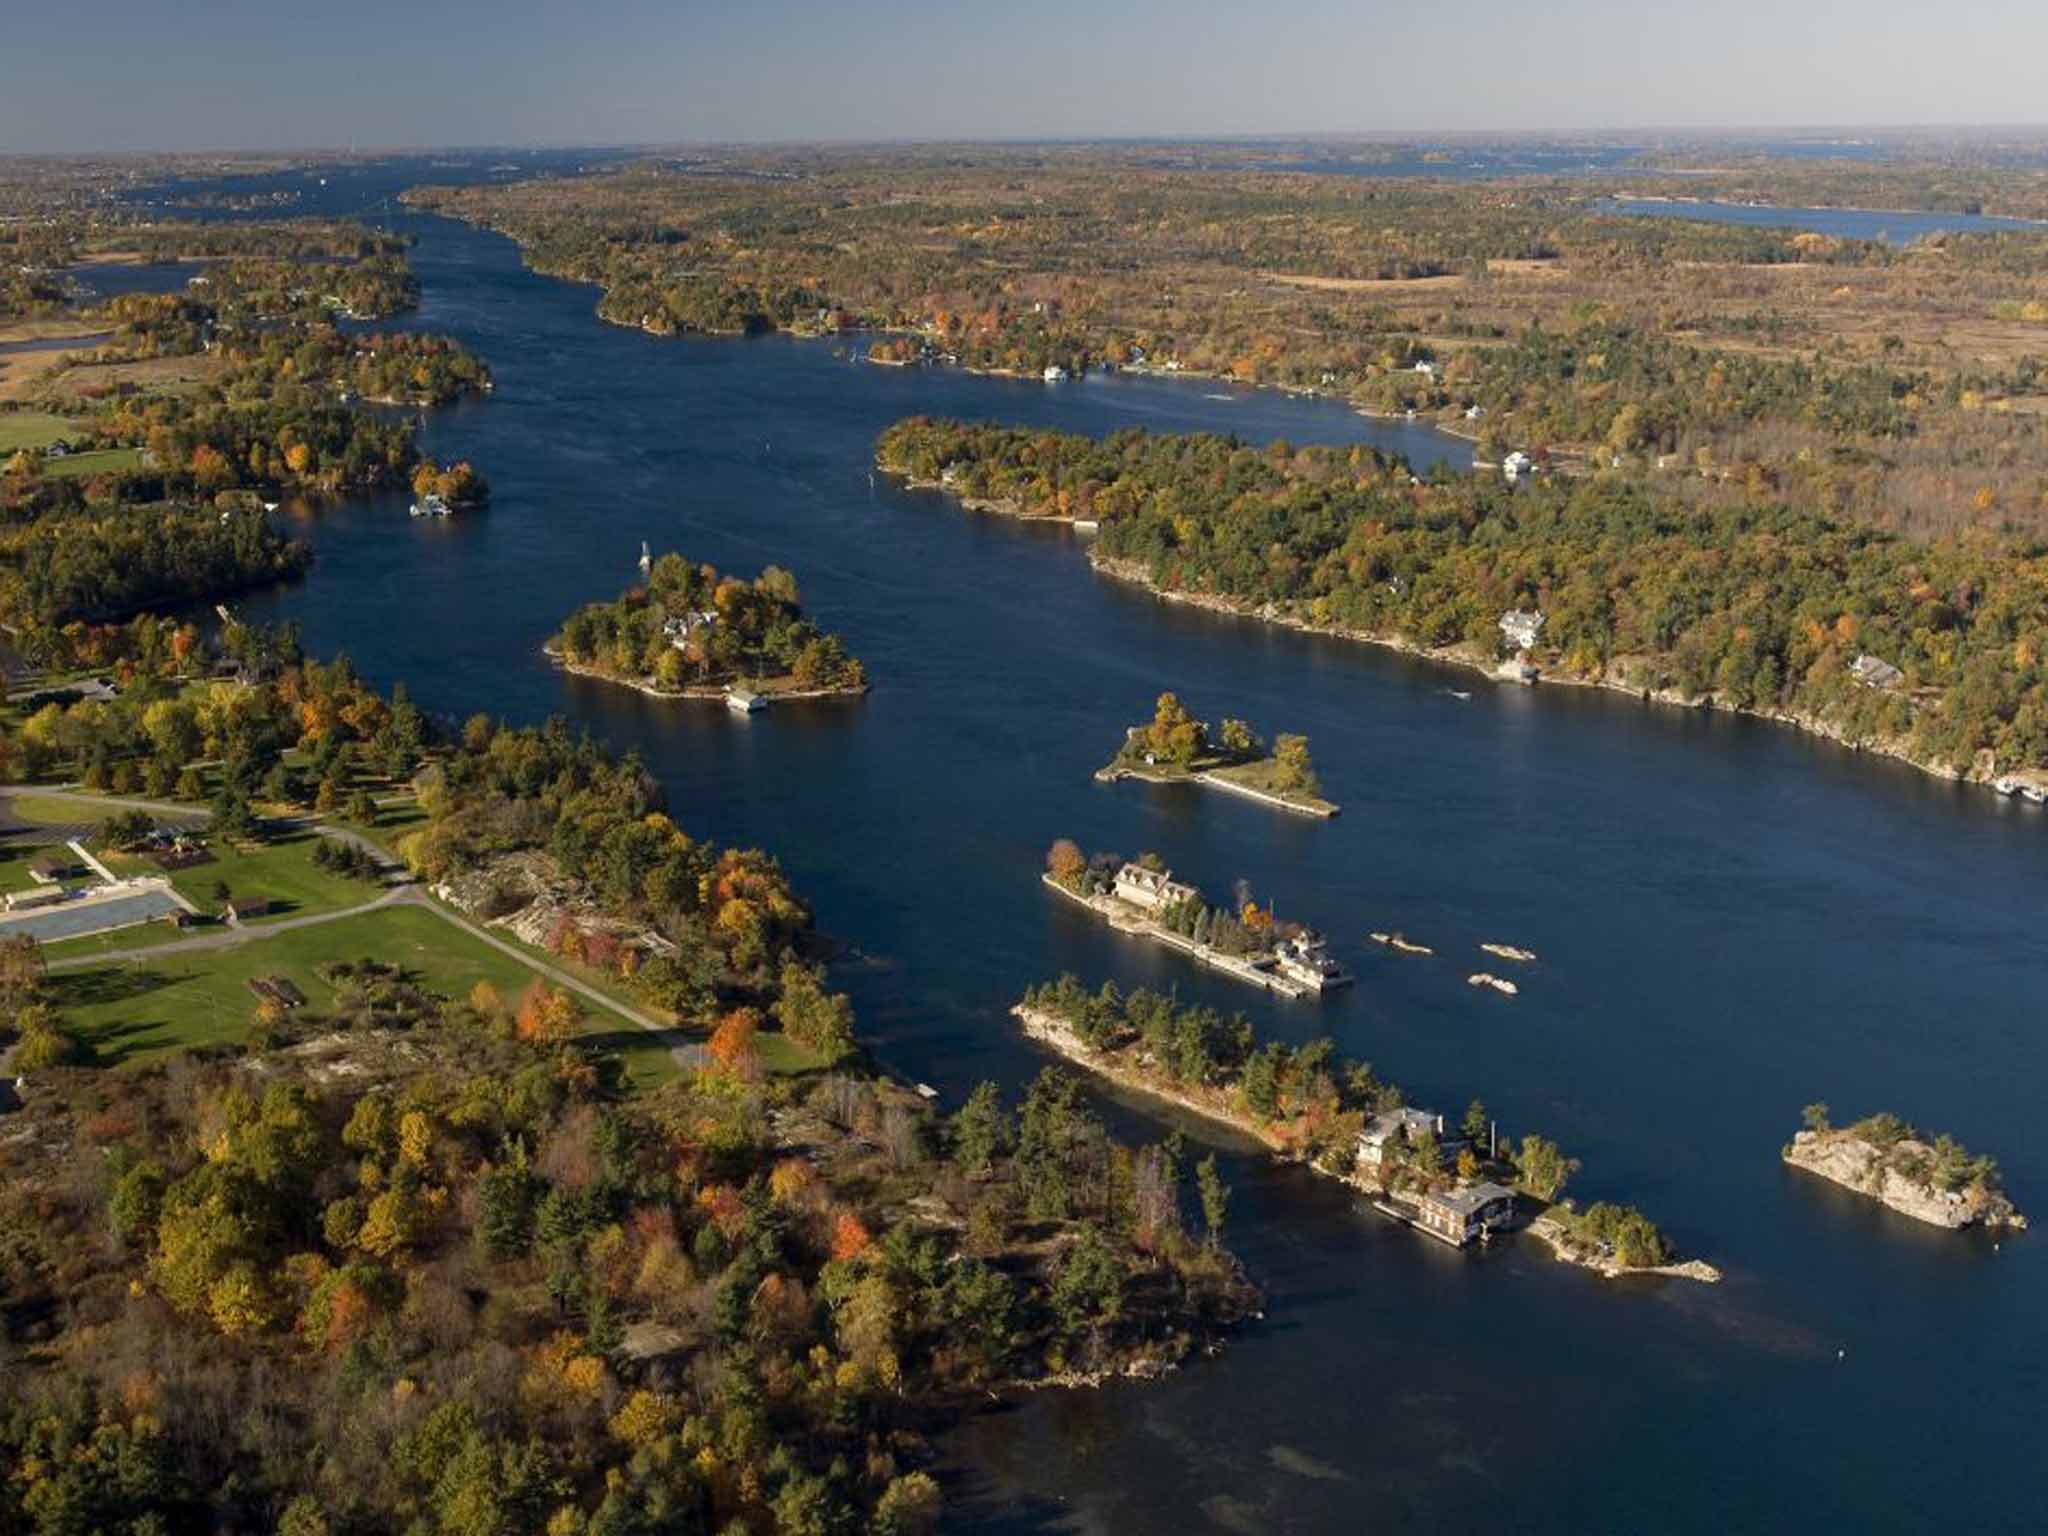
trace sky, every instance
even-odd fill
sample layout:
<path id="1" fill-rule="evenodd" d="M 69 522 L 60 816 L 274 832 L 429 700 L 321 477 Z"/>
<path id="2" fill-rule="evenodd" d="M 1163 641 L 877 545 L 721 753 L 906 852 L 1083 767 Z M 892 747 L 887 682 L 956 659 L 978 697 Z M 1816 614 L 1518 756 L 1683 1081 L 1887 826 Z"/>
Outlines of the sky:
<path id="1" fill-rule="evenodd" d="M 1462 132 L 1845 125 L 2036 125 L 2048 121 L 2040 61 L 2048 55 L 2048 4 L 2035 0 L 1467 0 L 1455 7 L 1423 0 L 1037 0 L 738 0 L 659 4 L 649 0 L 108 0 L 69 8 L 16 0 L 0 27 L 0 152 L 911 139 Z"/>

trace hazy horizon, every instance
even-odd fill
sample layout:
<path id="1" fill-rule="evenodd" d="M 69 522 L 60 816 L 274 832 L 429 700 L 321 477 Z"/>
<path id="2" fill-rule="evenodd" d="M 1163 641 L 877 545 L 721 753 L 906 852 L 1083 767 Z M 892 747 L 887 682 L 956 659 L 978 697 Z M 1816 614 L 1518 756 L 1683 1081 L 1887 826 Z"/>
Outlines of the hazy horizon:
<path id="1" fill-rule="evenodd" d="M 143 0 L 112 0 L 87 26 L 45 9 L 11 22 L 0 78 L 0 153 L 301 151 L 347 147 L 544 146 L 1466 136 L 2025 131 L 2044 127 L 2035 60 L 2048 42 L 2048 10 L 1996 0 L 1938 15 L 1900 0 L 1826 1 L 1801 12 L 1762 0 L 1731 0 L 1650 18 L 1621 0 L 1564 0 L 1544 14 L 1488 0 L 1449 16 L 1311 0 L 1284 10 L 1137 0 L 1104 7 L 1052 0 L 1023 18 L 924 0 L 863 0 L 837 8 L 771 0 L 747 11 L 597 0 L 578 12 L 457 0 L 433 9 L 368 0 L 339 19 L 328 9 L 227 0 L 196 20 Z"/>

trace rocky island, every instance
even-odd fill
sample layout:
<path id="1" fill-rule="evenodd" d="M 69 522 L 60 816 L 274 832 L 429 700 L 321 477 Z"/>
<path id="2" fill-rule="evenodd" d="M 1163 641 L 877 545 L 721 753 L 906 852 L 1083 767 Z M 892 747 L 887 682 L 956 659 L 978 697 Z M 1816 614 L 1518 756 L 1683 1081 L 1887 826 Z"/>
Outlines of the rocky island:
<path id="1" fill-rule="evenodd" d="M 1832 1181 L 1917 1220 L 1952 1230 L 1971 1226 L 2025 1228 L 2028 1222 L 2001 1188 L 1996 1162 L 1987 1156 L 1974 1156 L 1946 1133 L 1929 1139 L 1894 1113 L 1876 1113 L 1841 1129 L 1831 1126 L 1826 1104 L 1813 1104 L 1805 1112 L 1805 1127 L 1781 1150 L 1785 1163 Z"/>
<path id="2" fill-rule="evenodd" d="M 1376 1209 L 1454 1247 L 1488 1243 L 1526 1226 L 1558 1259 L 1609 1276 L 1658 1275 L 1716 1283 L 1720 1271 L 1700 1260 L 1682 1260 L 1668 1237 L 1640 1210 L 1603 1201 L 1579 1210 L 1562 1192 L 1580 1165 L 1541 1135 L 1505 1138 L 1478 1099 L 1453 1123 L 1434 1111 L 1411 1106 L 1399 1088 L 1377 1077 L 1369 1064 L 1340 1060 L 1327 1037 L 1296 1048 L 1279 1041 L 1258 1042 L 1250 1021 L 1140 989 L 1124 996 L 1110 983 L 1092 994 L 1073 976 L 1030 989 L 1012 1011 L 1029 1037 L 1102 1078 L 1229 1127 L 1271 1150 L 1275 1156 L 1350 1185 L 1370 1197 Z"/>
<path id="3" fill-rule="evenodd" d="M 803 613 L 796 581 L 788 571 L 771 565 L 750 583 L 669 552 L 657 558 L 642 555 L 644 579 L 610 603 L 590 603 L 574 612 L 547 643 L 545 652 L 567 671 L 629 686 L 656 697 L 720 700 L 739 708 L 753 708 L 766 701 L 860 695 L 868 686 L 865 669 L 836 636 L 821 632 Z"/>
<path id="4" fill-rule="evenodd" d="M 1305 736 L 1280 734 L 1269 749 L 1242 719 L 1225 719 L 1213 737 L 1205 721 L 1193 718 L 1174 692 L 1160 694 L 1152 722 L 1130 728 L 1115 758 L 1094 776 L 1102 783 L 1130 778 L 1155 783 L 1195 782 L 1245 796 L 1283 810 L 1326 819 L 1339 814 L 1340 806 L 1322 798 Z"/>

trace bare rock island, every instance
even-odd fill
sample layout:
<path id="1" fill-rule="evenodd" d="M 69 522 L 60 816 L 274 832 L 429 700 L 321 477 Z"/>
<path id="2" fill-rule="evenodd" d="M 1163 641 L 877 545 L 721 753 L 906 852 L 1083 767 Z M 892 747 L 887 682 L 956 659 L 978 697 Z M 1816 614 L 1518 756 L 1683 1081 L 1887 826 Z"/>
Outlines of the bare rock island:
<path id="1" fill-rule="evenodd" d="M 1972 1157 L 1946 1134 L 1930 1141 L 1895 1115 L 1878 1114 L 1841 1129 L 1826 1123 L 1825 1106 L 1815 1106 L 1808 1112 L 1808 1128 L 1799 1131 L 1781 1153 L 1786 1164 L 1823 1177 L 1922 1222 L 1953 1230 L 1975 1225 L 2024 1229 L 2028 1222 L 2001 1188 L 1995 1163 L 1987 1157 Z"/>

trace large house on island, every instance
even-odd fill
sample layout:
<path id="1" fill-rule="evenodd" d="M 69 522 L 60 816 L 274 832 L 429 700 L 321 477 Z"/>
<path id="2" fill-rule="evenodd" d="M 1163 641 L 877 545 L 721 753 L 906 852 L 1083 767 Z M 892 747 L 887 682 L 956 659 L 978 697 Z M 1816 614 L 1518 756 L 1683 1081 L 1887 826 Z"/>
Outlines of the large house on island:
<path id="1" fill-rule="evenodd" d="M 1185 900 L 1197 897 L 1199 893 L 1194 887 L 1173 881 L 1169 871 L 1153 869 L 1129 861 L 1120 867 L 1114 880 L 1114 895 L 1146 911 L 1162 912 Z"/>
<path id="2" fill-rule="evenodd" d="M 1427 1136 L 1435 1137 L 1442 1155 L 1453 1158 L 1467 1143 L 1460 1137 L 1446 1137 L 1443 1116 L 1425 1109 L 1406 1106 L 1377 1114 L 1368 1119 L 1359 1135 L 1357 1156 L 1360 1166 L 1378 1169 L 1396 1158 L 1404 1147 Z"/>

